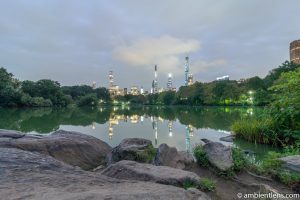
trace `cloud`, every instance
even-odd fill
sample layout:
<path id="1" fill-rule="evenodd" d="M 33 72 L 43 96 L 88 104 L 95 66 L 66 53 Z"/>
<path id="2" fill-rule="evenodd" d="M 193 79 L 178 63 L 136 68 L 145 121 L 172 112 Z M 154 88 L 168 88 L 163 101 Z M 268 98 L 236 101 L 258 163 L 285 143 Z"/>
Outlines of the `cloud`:
<path id="1" fill-rule="evenodd" d="M 200 49 L 200 43 L 198 40 L 190 39 L 185 40 L 166 35 L 157 38 L 151 37 L 139 39 L 133 42 L 129 45 L 125 45 L 120 47 L 115 48 L 114 53 L 114 57 L 123 63 L 130 66 L 143 68 L 147 70 L 153 70 L 153 66 L 157 63 L 160 73 L 173 73 L 175 76 L 182 72 L 183 61 L 185 56 L 191 53 L 195 52 Z"/>

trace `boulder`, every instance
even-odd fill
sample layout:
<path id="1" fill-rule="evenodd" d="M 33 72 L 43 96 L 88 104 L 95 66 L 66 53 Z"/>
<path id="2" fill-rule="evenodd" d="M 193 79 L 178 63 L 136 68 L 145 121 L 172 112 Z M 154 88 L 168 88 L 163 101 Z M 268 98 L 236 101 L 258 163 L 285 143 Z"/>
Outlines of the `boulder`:
<path id="1" fill-rule="evenodd" d="M 229 136 L 222 137 L 221 136 L 220 141 L 230 142 L 234 142 L 232 141 L 235 139 L 235 135 L 227 135 Z"/>
<path id="2" fill-rule="evenodd" d="M 100 174 L 82 170 L 71 166 L 57 160 L 50 156 L 34 152 L 25 151 L 14 148 L 0 148 L 0 193 L 1 199 L 11 200 L 14 199 L 43 199 L 54 200 L 58 199 L 63 200 L 102 199 L 121 200 L 129 199 L 134 200 L 147 199 L 152 200 L 156 199 L 177 200 L 185 199 L 190 200 L 206 200 L 205 194 L 186 190 L 177 187 L 153 183 L 142 182 L 138 181 L 120 180 L 114 179 Z"/>
<path id="3" fill-rule="evenodd" d="M 280 158 L 280 159 L 283 163 L 283 167 L 291 171 L 295 172 L 300 173 L 300 155 L 295 155 L 291 156 L 288 156 Z"/>
<path id="4" fill-rule="evenodd" d="M 194 159 L 192 155 L 190 153 L 182 151 L 176 151 L 178 150 L 174 147 L 170 147 L 166 144 L 161 144 L 158 148 L 156 156 L 154 161 L 155 165 L 158 165 L 167 166 L 180 169 L 184 169 L 188 168 L 194 163 Z"/>
<path id="5" fill-rule="evenodd" d="M 208 158 L 208 160 L 210 163 L 211 164 L 221 171 L 225 171 L 228 170 L 234 166 L 232 155 L 232 151 L 231 148 L 226 146 L 221 143 L 217 142 L 212 142 L 210 141 L 203 146 L 204 151 L 205 151 Z"/>
<path id="6" fill-rule="evenodd" d="M 0 129 L 0 138 L 10 138 L 15 139 L 20 138 L 25 136 L 25 134 L 20 132 L 8 130 Z"/>
<path id="7" fill-rule="evenodd" d="M 200 177 L 192 172 L 186 171 L 179 169 L 172 168 L 167 166 L 157 166 L 149 164 L 135 162 L 135 161 L 123 160 L 109 166 L 100 173 L 100 174 L 119 179 L 132 180 L 146 181 L 158 183 L 162 184 L 178 186 L 183 187 L 185 183 L 190 183 L 198 187 L 200 183 Z"/>
<path id="8" fill-rule="evenodd" d="M 107 159 L 107 155 L 111 151 L 111 147 L 106 143 L 94 137 L 79 133 L 61 130 L 60 130 L 48 135 L 43 136 L 39 135 L 25 135 L 19 138 L 13 137 L 8 140 L 0 140 L 0 147 L 19 148 L 27 151 L 38 152 L 44 154 L 49 155 L 57 159 L 66 163 L 74 166 L 78 166 L 84 169 L 91 169 L 97 167 L 97 166 L 106 164 Z M 0 138 L 5 136 L 1 135 L 0 134 Z"/>
<path id="9" fill-rule="evenodd" d="M 129 138 L 122 140 L 122 141 L 119 145 L 112 149 L 111 153 L 109 157 L 109 163 L 115 163 L 121 160 L 131 160 L 140 162 L 144 162 L 151 163 L 155 157 L 156 151 L 153 146 L 151 141 L 146 139 L 138 138 Z"/>

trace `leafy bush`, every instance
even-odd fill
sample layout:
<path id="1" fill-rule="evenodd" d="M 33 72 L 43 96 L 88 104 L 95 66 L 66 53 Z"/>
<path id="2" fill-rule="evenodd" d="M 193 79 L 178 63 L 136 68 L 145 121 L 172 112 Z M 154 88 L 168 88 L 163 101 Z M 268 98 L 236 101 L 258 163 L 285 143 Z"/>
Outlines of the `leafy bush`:
<path id="1" fill-rule="evenodd" d="M 209 163 L 207 155 L 203 148 L 203 146 L 199 145 L 198 145 L 193 149 L 193 153 L 196 159 L 198 164 L 201 166 L 205 167 L 209 166 Z"/>
<path id="2" fill-rule="evenodd" d="M 201 189 L 208 191 L 214 191 L 216 187 L 216 182 L 212 180 L 207 178 L 203 178 L 202 180 L 201 178 L 200 185 Z"/>
<path id="3" fill-rule="evenodd" d="M 246 159 L 243 151 L 237 148 L 232 148 L 232 156 L 234 164 L 234 171 L 239 171 L 246 167 L 247 167 L 248 164 L 247 159 Z"/>
<path id="4" fill-rule="evenodd" d="M 198 185 L 197 185 L 193 182 L 190 180 L 188 179 L 184 181 L 183 186 L 184 189 L 193 188 L 198 188 Z"/>
<path id="5" fill-rule="evenodd" d="M 137 152 L 136 159 L 136 160 L 141 162 L 145 162 L 149 163 L 153 161 L 157 151 L 153 146 L 151 143 L 145 150 L 141 152 Z"/>

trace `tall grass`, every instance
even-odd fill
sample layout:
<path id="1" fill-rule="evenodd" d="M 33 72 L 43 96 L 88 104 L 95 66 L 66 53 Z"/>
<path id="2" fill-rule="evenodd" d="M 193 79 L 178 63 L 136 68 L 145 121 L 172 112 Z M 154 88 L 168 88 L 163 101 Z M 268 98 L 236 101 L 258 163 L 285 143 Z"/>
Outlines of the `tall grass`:
<path id="1" fill-rule="evenodd" d="M 280 134 L 276 131 L 275 124 L 272 119 L 266 118 L 245 118 L 235 122 L 231 127 L 236 136 L 245 140 L 257 143 L 270 144 L 276 145 L 279 144 L 281 145 Z"/>

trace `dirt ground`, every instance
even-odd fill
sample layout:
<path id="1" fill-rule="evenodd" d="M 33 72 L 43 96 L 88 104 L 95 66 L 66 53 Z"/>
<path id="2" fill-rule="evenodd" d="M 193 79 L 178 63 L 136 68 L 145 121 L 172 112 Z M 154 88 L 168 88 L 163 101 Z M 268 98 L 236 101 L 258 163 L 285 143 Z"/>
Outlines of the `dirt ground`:
<path id="1" fill-rule="evenodd" d="M 261 184 L 265 184 L 275 189 L 280 193 L 287 194 L 291 194 L 295 193 L 291 189 L 284 185 L 276 181 L 271 179 L 269 180 L 252 175 L 245 171 L 238 173 L 234 178 L 228 178 L 222 177 L 207 168 L 199 167 L 196 163 L 189 171 L 195 172 L 197 174 L 201 177 L 212 179 L 216 182 L 216 191 L 206 193 L 214 200 L 228 200 L 243 199 L 237 197 L 237 193 L 247 194 L 251 193 L 258 192 Z"/>

